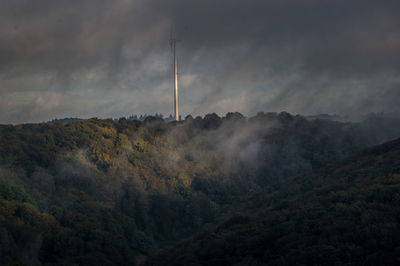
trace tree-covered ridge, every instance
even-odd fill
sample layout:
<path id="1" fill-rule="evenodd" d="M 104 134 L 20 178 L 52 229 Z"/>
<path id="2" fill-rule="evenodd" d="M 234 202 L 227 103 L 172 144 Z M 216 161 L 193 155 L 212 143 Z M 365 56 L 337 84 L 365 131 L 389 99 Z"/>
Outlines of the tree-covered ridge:
<path id="1" fill-rule="evenodd" d="M 149 259 L 147 265 L 399 265 L 400 259 L 400 139 L 393 141 L 366 151 L 343 162 L 335 164 L 315 172 L 287 180 L 281 183 L 279 188 L 265 187 L 258 192 L 245 197 L 236 208 L 236 213 L 218 225 L 208 229 L 173 247 L 160 252 Z"/>
<path id="2" fill-rule="evenodd" d="M 373 136 L 363 131 L 363 127 L 358 124 L 316 120 L 311 121 L 285 113 L 261 113 L 254 117 L 247 119 L 238 113 L 230 113 L 222 118 L 214 114 L 193 118 L 189 116 L 184 121 L 167 123 L 160 118 L 148 117 L 144 122 L 121 119 L 119 121 L 92 119 L 65 124 L 30 124 L 13 126 L 5 125 L 0 126 L 0 263 L 6 264 L 20 260 L 33 264 L 132 264 L 139 263 L 148 255 L 195 233 L 207 226 L 217 223 L 232 213 L 240 204 L 245 196 L 262 194 L 275 195 L 283 183 L 300 174 L 323 169 L 328 164 L 337 162 L 358 152 L 376 142 Z M 255 201 L 248 199 L 249 204 Z"/>

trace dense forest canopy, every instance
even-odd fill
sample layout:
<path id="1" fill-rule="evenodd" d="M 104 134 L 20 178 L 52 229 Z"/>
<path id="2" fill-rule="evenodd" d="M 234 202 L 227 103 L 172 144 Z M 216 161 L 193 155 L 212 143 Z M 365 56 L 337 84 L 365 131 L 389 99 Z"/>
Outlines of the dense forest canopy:
<path id="1" fill-rule="evenodd" d="M 375 118 L 361 123 L 341 122 L 317 119 L 313 120 L 283 112 L 279 113 L 260 113 L 248 119 L 239 113 L 229 113 L 223 117 L 213 114 L 194 118 L 189 116 L 183 121 L 166 123 L 161 117 L 146 117 L 144 121 L 124 119 L 114 120 L 88 119 L 65 123 L 0 125 L 0 264 L 18 263 L 60 265 L 80 264 L 85 265 L 142 264 L 159 265 L 163 262 L 173 265 L 207 265 L 255 264 L 259 263 L 286 264 L 294 261 L 282 261 L 283 252 L 293 252 L 292 257 L 302 258 L 302 264 L 322 264 L 326 254 L 330 253 L 329 262 L 358 263 L 368 250 L 378 250 L 374 256 L 387 255 L 389 263 L 399 258 L 397 246 L 385 247 L 399 238 L 398 210 L 390 207 L 399 199 L 399 141 L 366 151 L 370 147 L 400 136 L 400 132 L 395 124 Z M 388 216 L 387 220 L 377 222 L 386 240 L 374 240 L 377 234 L 368 224 L 379 215 Z M 327 228 L 331 219 L 343 222 L 339 227 Z M 355 235 L 365 235 L 357 242 L 348 242 Z M 319 228 L 324 231 L 323 237 L 308 228 Z M 273 244 L 265 244 L 279 240 L 281 249 Z M 241 238 L 243 246 L 231 239 Z M 353 222 L 361 223 L 354 232 Z M 372 256 L 370 262 L 376 262 Z"/>
<path id="2" fill-rule="evenodd" d="M 265 187 L 256 193 L 243 196 L 239 205 L 235 207 L 236 213 L 225 219 L 219 225 L 208 228 L 174 247 L 159 252 L 150 258 L 147 265 L 399 265 L 400 259 L 400 138 L 359 154 L 337 164 L 289 179 L 281 183 L 279 188 Z"/>

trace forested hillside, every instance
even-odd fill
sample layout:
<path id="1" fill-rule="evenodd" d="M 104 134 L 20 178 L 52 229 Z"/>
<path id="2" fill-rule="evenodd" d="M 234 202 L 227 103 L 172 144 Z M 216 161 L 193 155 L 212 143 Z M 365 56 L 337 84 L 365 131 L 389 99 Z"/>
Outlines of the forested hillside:
<path id="1" fill-rule="evenodd" d="M 345 161 L 311 173 L 286 180 L 280 184 L 279 188 L 265 187 L 258 192 L 242 198 L 240 205 L 236 206 L 234 214 L 218 225 L 204 231 L 172 248 L 160 252 L 149 260 L 148 265 L 400 265 L 400 139 L 393 141 L 366 151 Z"/>
<path id="2" fill-rule="evenodd" d="M 69 123 L 10 125 L 0 125 L 0 264 L 20 263 L 69 265 L 74 264 L 86 265 L 143 264 L 148 256 L 150 265 L 195 263 L 227 265 L 234 263 L 282 262 L 282 253 L 287 250 L 302 256 L 304 265 L 322 262 L 305 251 L 320 248 L 317 254 L 333 253 L 331 261 L 348 262 L 348 258 L 358 258 L 378 246 L 393 244 L 394 239 L 385 231 L 386 238 L 378 243 L 374 237 L 381 231 L 367 226 L 376 216 L 385 215 L 383 230 L 398 232 L 395 207 L 391 208 L 398 196 L 398 167 L 398 141 L 358 154 L 382 140 L 359 124 L 307 119 L 285 113 L 261 113 L 248 119 L 237 113 L 228 113 L 223 119 L 214 114 L 167 123 L 159 118 L 149 117 L 143 122 L 122 119 L 118 121 L 93 119 Z M 346 230 L 365 236 L 359 240 L 369 247 L 359 246 L 346 240 Z M 348 257 L 337 259 L 341 251 L 337 247 L 340 243 L 350 243 L 354 249 L 344 246 Z M 393 259 L 398 249 L 394 245 L 380 249 Z M 333 219 L 338 221 L 338 227 L 325 228 Z M 189 237 L 193 237 L 171 250 L 178 242 Z M 350 220 L 360 224 L 356 232 Z"/>

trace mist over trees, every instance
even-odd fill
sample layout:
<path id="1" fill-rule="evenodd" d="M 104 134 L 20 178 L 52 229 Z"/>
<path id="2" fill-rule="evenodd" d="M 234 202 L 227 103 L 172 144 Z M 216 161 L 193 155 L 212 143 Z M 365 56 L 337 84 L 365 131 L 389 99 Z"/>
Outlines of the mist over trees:
<path id="1" fill-rule="evenodd" d="M 166 122 L 162 116 L 147 116 L 141 121 L 133 119 L 90 119 L 65 123 L 10 125 L 0 125 L 0 264 L 7 264 L 20 261 L 32 264 L 141 264 L 150 255 L 149 264 L 160 265 L 155 253 L 205 229 L 220 226 L 229 236 L 231 226 L 237 224 L 256 226 L 259 220 L 251 216 L 270 210 L 278 217 L 297 208 L 286 201 L 305 192 L 304 200 L 310 195 L 314 202 L 325 199 L 319 194 L 307 194 L 328 184 L 325 193 L 335 193 L 342 184 L 342 177 L 356 184 L 362 184 L 359 169 L 350 163 L 338 175 L 330 175 L 323 181 L 319 178 L 342 167 L 343 160 L 356 156 L 367 148 L 387 140 L 391 136 L 400 135 L 390 123 L 381 123 L 371 120 L 366 124 L 313 119 L 283 113 L 260 113 L 248 119 L 239 113 L 229 113 L 223 117 L 213 114 L 195 117 L 188 116 L 182 121 Z M 390 176 L 398 173 L 392 161 L 382 161 L 389 172 L 378 172 L 377 176 Z M 194 259 L 204 262 L 215 254 L 203 251 L 205 257 Z M 303 210 L 313 213 L 317 212 L 313 204 Z M 394 197 L 398 194 L 397 185 L 392 188 Z M 221 260 L 226 262 L 243 261 L 239 259 Z M 231 224 L 225 222 L 233 216 Z M 353 194 L 358 195 L 359 191 L 354 189 Z M 248 245 L 254 245 L 249 237 Z M 377 134 L 384 131 L 391 134 Z M 378 162 L 370 167 L 378 167 Z M 247 208 L 251 213 L 244 213 Z M 348 212 L 344 211 L 345 220 Z"/>

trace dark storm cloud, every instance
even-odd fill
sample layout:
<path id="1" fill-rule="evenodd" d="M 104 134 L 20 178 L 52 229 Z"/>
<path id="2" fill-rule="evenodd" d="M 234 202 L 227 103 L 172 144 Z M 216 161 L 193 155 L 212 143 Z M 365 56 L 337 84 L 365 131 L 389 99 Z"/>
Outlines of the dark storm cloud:
<path id="1" fill-rule="evenodd" d="M 6 5 L 11 5 L 7 9 L 3 9 L 2 20 L 2 32 L 3 40 L 1 48 L 2 59 L 1 63 L 2 69 L 19 71 L 38 72 L 45 70 L 59 71 L 61 75 L 70 72 L 104 63 L 110 64 L 112 69 L 119 66 L 121 49 L 135 34 L 135 29 L 139 38 L 144 28 L 138 30 L 136 20 L 141 19 L 124 10 L 125 6 L 129 7 L 132 5 L 119 1 L 115 1 L 122 4 L 113 4 L 109 1 L 16 1 Z M 16 69 L 9 68 L 16 65 Z"/>
<path id="2" fill-rule="evenodd" d="M 287 110 L 296 113 L 398 111 L 400 62 L 399 2 L 390 0 L 384 2 L 368 0 L 360 1 L 344 1 L 302 0 L 296 1 L 228 0 L 176 1 L 153 0 L 131 1 L 127 0 L 39 1 L 2 1 L 0 12 L 0 74 L 1 110 L 0 123 L 36 121 L 65 116 L 115 116 L 128 115 L 134 112 L 158 112 L 169 113 L 171 108 L 170 54 L 168 40 L 171 28 L 182 41 L 178 46 L 181 77 L 181 111 L 195 113 L 239 111 L 249 114 L 263 110 Z"/>

